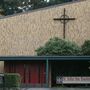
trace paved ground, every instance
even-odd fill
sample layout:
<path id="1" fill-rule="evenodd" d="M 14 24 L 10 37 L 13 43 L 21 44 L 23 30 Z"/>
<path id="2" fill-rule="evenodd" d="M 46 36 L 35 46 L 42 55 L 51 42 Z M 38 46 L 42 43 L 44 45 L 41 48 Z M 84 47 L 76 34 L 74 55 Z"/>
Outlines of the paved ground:
<path id="1" fill-rule="evenodd" d="M 90 88 L 28 88 L 26 89 L 20 89 L 23 90 L 90 90 Z"/>
<path id="2" fill-rule="evenodd" d="M 90 90 L 90 88 L 29 88 L 17 89 L 6 89 L 0 88 L 0 90 Z"/>

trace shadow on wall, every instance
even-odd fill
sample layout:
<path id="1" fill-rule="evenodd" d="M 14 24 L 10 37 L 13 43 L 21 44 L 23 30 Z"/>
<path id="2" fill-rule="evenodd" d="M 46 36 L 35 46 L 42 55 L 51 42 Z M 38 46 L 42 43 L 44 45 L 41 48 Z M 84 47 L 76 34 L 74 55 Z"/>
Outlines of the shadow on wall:
<path id="1" fill-rule="evenodd" d="M 4 71 L 4 62 L 2 61 L 0 61 L 0 73 L 3 73 Z"/>

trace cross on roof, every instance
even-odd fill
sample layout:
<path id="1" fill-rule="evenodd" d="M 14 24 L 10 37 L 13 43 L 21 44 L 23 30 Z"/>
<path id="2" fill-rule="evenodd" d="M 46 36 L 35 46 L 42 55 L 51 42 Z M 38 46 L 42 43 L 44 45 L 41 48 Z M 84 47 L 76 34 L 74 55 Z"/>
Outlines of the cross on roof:
<path id="1" fill-rule="evenodd" d="M 65 33 L 66 29 L 65 31 L 66 28 L 66 25 L 68 21 L 73 20 L 75 20 L 75 18 L 71 18 L 67 15 L 66 14 L 66 9 L 64 7 L 64 11 L 63 16 L 62 14 L 60 18 L 54 18 L 54 20 L 60 21 L 63 25 L 63 36 L 64 40 L 65 38 L 66 31 Z"/>

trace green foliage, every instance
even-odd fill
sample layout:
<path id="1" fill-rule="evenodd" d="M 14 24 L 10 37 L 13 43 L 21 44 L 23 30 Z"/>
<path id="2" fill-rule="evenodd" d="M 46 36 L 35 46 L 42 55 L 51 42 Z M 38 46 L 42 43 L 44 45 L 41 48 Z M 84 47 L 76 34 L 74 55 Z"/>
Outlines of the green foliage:
<path id="1" fill-rule="evenodd" d="M 14 87 L 20 87 L 20 75 L 15 73 L 6 73 L 4 77 L 5 79 L 5 87 L 9 87 L 7 88 Z"/>
<path id="2" fill-rule="evenodd" d="M 5 0 L 4 3 L 4 7 L 5 15 L 9 15 L 12 14 L 20 12 L 19 11 L 18 7 L 21 6 L 22 3 L 20 1 L 22 0 L 18 1 L 20 0 Z"/>
<path id="3" fill-rule="evenodd" d="M 41 8 L 52 5 L 59 4 L 72 1 L 73 0 L 0 0 L 0 8 L 1 6 L 4 11 L 4 15 L 9 15 L 17 13 L 24 12 L 29 10 L 38 9 L 36 8 Z"/>
<path id="4" fill-rule="evenodd" d="M 3 88 L 3 84 L 0 84 L 0 88 Z"/>
<path id="5" fill-rule="evenodd" d="M 62 3 L 66 1 L 64 0 L 50 0 L 50 2 L 49 2 L 51 5 L 56 4 Z"/>
<path id="6" fill-rule="evenodd" d="M 82 51 L 83 55 L 90 55 L 90 40 L 86 40 L 82 46 Z"/>
<path id="7" fill-rule="evenodd" d="M 38 56 L 39 55 L 44 56 L 54 55 L 58 55 L 61 56 L 59 55 L 63 56 L 66 55 L 64 56 L 69 55 L 67 56 L 72 55 L 80 55 L 81 49 L 79 46 L 74 43 L 71 43 L 71 42 L 60 39 L 57 37 L 53 38 L 52 38 L 47 42 L 46 43 L 44 46 L 40 47 L 36 50 Z"/>

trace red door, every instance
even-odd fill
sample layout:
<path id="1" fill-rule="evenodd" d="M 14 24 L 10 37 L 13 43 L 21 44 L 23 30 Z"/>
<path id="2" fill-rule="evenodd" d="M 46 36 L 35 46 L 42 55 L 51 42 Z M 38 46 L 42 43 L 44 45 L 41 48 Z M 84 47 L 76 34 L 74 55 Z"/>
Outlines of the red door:
<path id="1" fill-rule="evenodd" d="M 39 63 L 35 62 L 27 62 L 29 63 L 25 62 L 18 62 L 16 63 L 5 63 L 5 71 L 11 73 L 19 73 L 21 77 L 21 82 L 24 84 L 29 84 L 33 85 L 40 84 L 44 84 L 45 82 L 45 66 L 44 62 L 37 62 Z M 13 65 L 13 69 L 12 67 Z"/>
<path id="2" fill-rule="evenodd" d="M 31 64 L 30 76 L 30 83 L 34 85 L 35 84 L 39 84 L 39 69 L 37 64 L 33 64 L 32 66 Z"/>
<path id="3" fill-rule="evenodd" d="M 21 78 L 21 82 L 22 84 L 25 80 L 24 79 L 24 68 L 22 62 L 20 65 L 20 63 L 16 65 L 16 69 L 15 73 L 19 73 Z"/>
<path id="4" fill-rule="evenodd" d="M 45 84 L 45 79 L 46 81 L 45 75 L 46 77 L 45 68 L 45 64 L 43 62 L 40 66 L 40 84 Z"/>
<path id="5" fill-rule="evenodd" d="M 29 80 L 30 76 L 29 78 L 29 69 L 30 69 L 28 65 L 26 64 L 24 64 L 24 82 L 25 84 L 29 84 L 30 81 Z"/>
<path id="6" fill-rule="evenodd" d="M 37 81 L 39 80 L 38 76 L 39 72 L 38 73 L 38 68 L 37 64 L 24 64 L 24 83 L 27 84 L 32 84 L 32 85 L 40 83 Z"/>
<path id="7" fill-rule="evenodd" d="M 28 84 L 34 85 L 39 84 L 44 84 L 45 82 L 45 64 L 43 63 L 28 63 L 30 64 L 26 64 L 24 68 L 25 72 L 24 70 L 25 74 L 25 78 L 24 76 L 25 82 L 23 83 Z"/>

